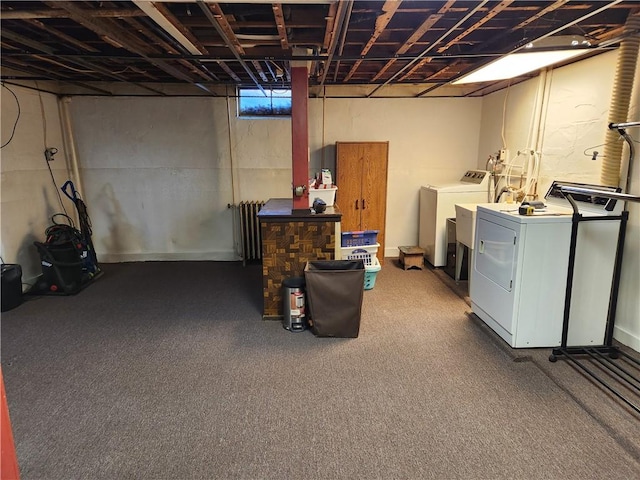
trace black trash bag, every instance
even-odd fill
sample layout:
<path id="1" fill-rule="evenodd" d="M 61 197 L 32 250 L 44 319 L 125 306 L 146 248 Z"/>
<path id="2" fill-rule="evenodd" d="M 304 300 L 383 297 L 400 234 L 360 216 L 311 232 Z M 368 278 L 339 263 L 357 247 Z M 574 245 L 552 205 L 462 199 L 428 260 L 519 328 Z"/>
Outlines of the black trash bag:
<path id="1" fill-rule="evenodd" d="M 329 260 L 325 261 L 314 261 L 306 263 L 305 272 L 306 289 L 312 323 L 311 331 L 317 336 L 324 337 L 356 338 L 359 333 L 364 288 L 365 268 L 362 260 Z"/>

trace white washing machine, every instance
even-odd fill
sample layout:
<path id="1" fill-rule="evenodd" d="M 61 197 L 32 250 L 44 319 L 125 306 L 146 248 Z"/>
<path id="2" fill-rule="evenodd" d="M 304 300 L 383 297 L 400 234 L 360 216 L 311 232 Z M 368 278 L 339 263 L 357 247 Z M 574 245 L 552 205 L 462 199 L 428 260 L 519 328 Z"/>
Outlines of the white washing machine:
<path id="1" fill-rule="evenodd" d="M 473 312 L 513 348 L 550 347 L 561 346 L 573 211 L 559 189 L 560 185 L 569 182 L 554 182 L 545 198 L 546 209 L 538 211 L 532 216 L 518 215 L 518 205 L 501 204 L 481 205 L 477 206 L 473 267 L 473 281 L 469 287 Z M 586 221 L 579 223 L 569 320 L 568 346 L 602 345 L 604 339 L 620 224 L 620 220 Z M 582 216 L 620 215 L 624 204 L 599 197 L 573 195 Z M 579 185 L 591 188 L 608 188 L 592 185 Z"/>
<path id="2" fill-rule="evenodd" d="M 419 246 L 425 250 L 425 256 L 428 262 L 435 267 L 441 267 L 446 265 L 446 219 L 456 217 L 455 203 L 480 203 L 488 201 L 490 173 L 482 170 L 469 170 L 462 177 L 458 183 L 438 186 L 432 185 L 421 187 L 419 211 Z"/>

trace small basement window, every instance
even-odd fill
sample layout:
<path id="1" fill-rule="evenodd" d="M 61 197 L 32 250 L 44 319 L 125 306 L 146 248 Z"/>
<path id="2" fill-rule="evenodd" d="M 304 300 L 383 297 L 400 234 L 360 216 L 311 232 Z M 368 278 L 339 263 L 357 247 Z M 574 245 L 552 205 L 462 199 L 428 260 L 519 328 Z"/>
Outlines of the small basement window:
<path id="1" fill-rule="evenodd" d="M 271 89 L 265 88 L 264 93 L 259 89 L 240 88 L 238 91 L 238 115 L 241 117 L 260 117 L 291 116 L 291 89 L 287 88 Z"/>

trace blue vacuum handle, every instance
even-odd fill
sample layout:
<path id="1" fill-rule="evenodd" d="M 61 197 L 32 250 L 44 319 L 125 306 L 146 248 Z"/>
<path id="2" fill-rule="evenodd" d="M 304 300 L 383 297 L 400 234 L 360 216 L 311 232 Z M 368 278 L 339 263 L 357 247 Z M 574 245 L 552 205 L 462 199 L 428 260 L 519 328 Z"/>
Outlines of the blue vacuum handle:
<path id="1" fill-rule="evenodd" d="M 66 196 L 70 199 L 75 202 L 78 198 L 78 195 L 74 185 L 72 181 L 68 180 L 61 188 L 61 189 Z M 71 194 L 66 190 L 70 187 L 71 189 Z"/>

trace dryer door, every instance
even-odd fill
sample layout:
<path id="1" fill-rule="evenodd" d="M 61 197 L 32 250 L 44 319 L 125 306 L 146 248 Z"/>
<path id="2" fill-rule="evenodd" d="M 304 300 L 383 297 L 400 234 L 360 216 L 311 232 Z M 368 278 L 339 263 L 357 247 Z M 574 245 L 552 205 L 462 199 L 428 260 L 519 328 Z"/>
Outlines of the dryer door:
<path id="1" fill-rule="evenodd" d="M 516 232 L 509 228 L 489 221 L 483 218 L 478 218 L 477 222 L 476 241 L 477 250 L 475 254 L 476 270 L 481 274 L 510 293 L 514 286 L 514 276 L 516 268 Z"/>

